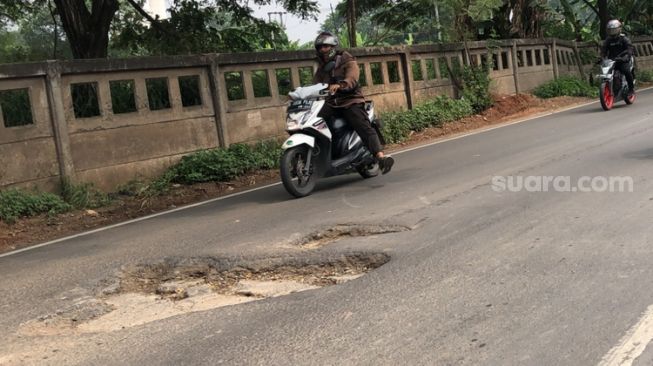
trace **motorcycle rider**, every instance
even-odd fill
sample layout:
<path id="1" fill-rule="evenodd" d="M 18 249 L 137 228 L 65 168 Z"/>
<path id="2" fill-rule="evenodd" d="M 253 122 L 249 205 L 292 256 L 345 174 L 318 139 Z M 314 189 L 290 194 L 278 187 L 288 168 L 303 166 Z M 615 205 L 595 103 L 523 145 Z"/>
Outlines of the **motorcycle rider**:
<path id="1" fill-rule="evenodd" d="M 622 23 L 618 20 L 614 19 L 607 22 L 607 37 L 601 49 L 601 57 L 611 59 L 616 62 L 615 68 L 619 70 L 626 78 L 628 85 L 628 98 L 634 94 L 634 77 L 630 67 L 630 61 L 633 56 L 634 58 L 634 48 L 631 42 L 622 32 Z"/>
<path id="2" fill-rule="evenodd" d="M 314 45 L 318 60 L 318 68 L 313 78 L 313 83 L 323 83 L 328 84 L 329 94 L 319 115 L 326 120 L 336 117 L 342 117 L 349 123 L 360 137 L 365 145 L 376 159 L 382 174 L 389 173 L 394 163 L 394 158 L 384 155 L 379 136 L 370 123 L 365 108 L 365 99 L 362 93 L 358 82 L 360 74 L 359 67 L 355 59 L 350 53 L 337 49 L 338 40 L 331 32 L 321 32 L 314 41 Z"/>

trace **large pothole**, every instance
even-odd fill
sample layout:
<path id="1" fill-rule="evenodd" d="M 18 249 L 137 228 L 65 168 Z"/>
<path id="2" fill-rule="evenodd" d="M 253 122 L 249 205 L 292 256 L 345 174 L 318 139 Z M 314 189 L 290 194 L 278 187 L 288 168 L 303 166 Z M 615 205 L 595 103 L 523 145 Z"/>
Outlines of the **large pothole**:
<path id="1" fill-rule="evenodd" d="M 389 261 L 390 257 L 382 253 L 353 253 L 334 255 L 312 253 L 307 255 L 252 259 L 204 257 L 196 258 L 167 258 L 161 261 L 124 266 L 117 277 L 113 279 L 96 296 L 76 299 L 70 307 L 27 323 L 21 327 L 21 333 L 28 335 L 50 335 L 74 332 L 102 332 L 118 330 L 186 313 L 205 310 L 299 292 L 342 283 L 357 278 Z"/>

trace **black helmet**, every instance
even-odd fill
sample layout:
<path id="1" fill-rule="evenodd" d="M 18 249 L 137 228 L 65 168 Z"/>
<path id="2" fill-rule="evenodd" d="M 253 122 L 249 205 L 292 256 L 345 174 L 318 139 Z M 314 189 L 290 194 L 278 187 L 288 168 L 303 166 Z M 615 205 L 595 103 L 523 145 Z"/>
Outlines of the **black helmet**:
<path id="1" fill-rule="evenodd" d="M 318 57 L 320 56 L 319 50 L 322 45 L 329 45 L 333 47 L 331 51 L 328 56 L 330 59 L 334 57 L 336 53 L 336 49 L 339 43 L 337 37 L 330 32 L 321 32 L 317 37 L 314 42 L 314 46 L 316 50 Z"/>
<path id="2" fill-rule="evenodd" d="M 622 30 L 622 25 L 620 21 L 615 19 L 611 20 L 607 23 L 606 32 L 608 36 L 613 38 L 617 37 L 621 34 Z"/>

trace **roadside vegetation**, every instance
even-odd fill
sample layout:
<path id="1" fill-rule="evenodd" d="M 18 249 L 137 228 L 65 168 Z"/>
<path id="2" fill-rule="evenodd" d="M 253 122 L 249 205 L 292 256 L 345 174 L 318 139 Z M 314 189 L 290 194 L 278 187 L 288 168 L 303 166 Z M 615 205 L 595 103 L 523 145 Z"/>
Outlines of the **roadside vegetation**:
<path id="1" fill-rule="evenodd" d="M 638 70 L 636 76 L 638 81 L 644 82 L 648 83 L 653 82 L 653 70 Z"/>
<path id="2" fill-rule="evenodd" d="M 576 77 L 564 76 L 554 80 L 550 81 L 541 85 L 534 90 L 533 89 L 533 94 L 538 97 L 544 99 L 562 96 L 585 97 L 594 98 L 598 96 L 598 89 L 586 82 Z"/>
<path id="3" fill-rule="evenodd" d="M 122 196 L 146 199 L 165 194 L 173 184 L 191 184 L 211 181 L 226 182 L 257 170 L 273 169 L 278 167 L 279 159 L 281 153 L 280 142 L 276 140 L 267 140 L 252 145 L 242 144 L 235 144 L 226 149 L 220 148 L 199 151 L 184 157 L 158 178 L 148 182 L 140 181 L 133 181 L 108 194 L 102 193 L 91 184 L 87 183 L 77 185 L 69 182 L 63 182 L 60 194 L 12 189 L 0 192 L 0 220 L 11 224 L 19 218 L 44 214 L 55 215 L 77 209 L 92 209 L 106 206 Z"/>

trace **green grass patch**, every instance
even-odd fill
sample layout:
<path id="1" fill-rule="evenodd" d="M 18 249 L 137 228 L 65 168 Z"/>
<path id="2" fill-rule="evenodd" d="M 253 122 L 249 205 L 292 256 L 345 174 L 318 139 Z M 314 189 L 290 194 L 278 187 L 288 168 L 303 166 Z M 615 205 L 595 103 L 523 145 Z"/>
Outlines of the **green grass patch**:
<path id="1" fill-rule="evenodd" d="M 5 191 L 0 191 L 0 219 L 8 223 L 13 223 L 17 219 L 21 217 L 32 216 L 44 213 L 51 214 L 56 214 L 68 211 L 73 208 L 59 196 L 51 193 L 38 192 L 30 193 L 16 189 L 10 189 Z"/>
<path id="2" fill-rule="evenodd" d="M 653 82 L 653 70 L 637 70 L 636 73 L 636 77 L 639 81 L 644 82 Z"/>
<path id="3" fill-rule="evenodd" d="M 63 181 L 61 191 L 61 195 L 64 201 L 66 202 L 76 209 L 96 208 L 108 205 L 111 201 L 110 196 L 96 189 L 91 183 L 73 184 L 67 181 Z"/>
<path id="4" fill-rule="evenodd" d="M 158 181 L 156 189 L 161 189 L 168 183 L 172 182 L 186 184 L 211 181 L 228 181 L 253 171 L 261 169 L 272 169 L 278 167 L 281 150 L 281 144 L 275 140 L 267 140 L 252 145 L 244 144 L 234 144 L 227 148 L 221 148 L 199 151 L 183 157 L 179 163 L 171 167 L 167 173 Z"/>
<path id="5" fill-rule="evenodd" d="M 563 76 L 556 80 L 550 81 L 539 86 L 533 91 L 534 95 L 540 98 L 551 98 L 561 96 L 588 97 L 593 98 L 598 96 L 598 90 L 588 83 L 575 77 Z"/>
<path id="6" fill-rule="evenodd" d="M 406 140 L 412 131 L 420 131 L 426 128 L 440 126 L 445 123 L 460 119 L 473 114 L 474 109 L 469 100 L 465 99 L 454 100 L 446 96 L 439 96 L 432 100 L 414 107 L 412 110 L 391 112 L 384 113 L 381 117 L 384 123 L 383 133 L 387 143 L 397 143 Z"/>

